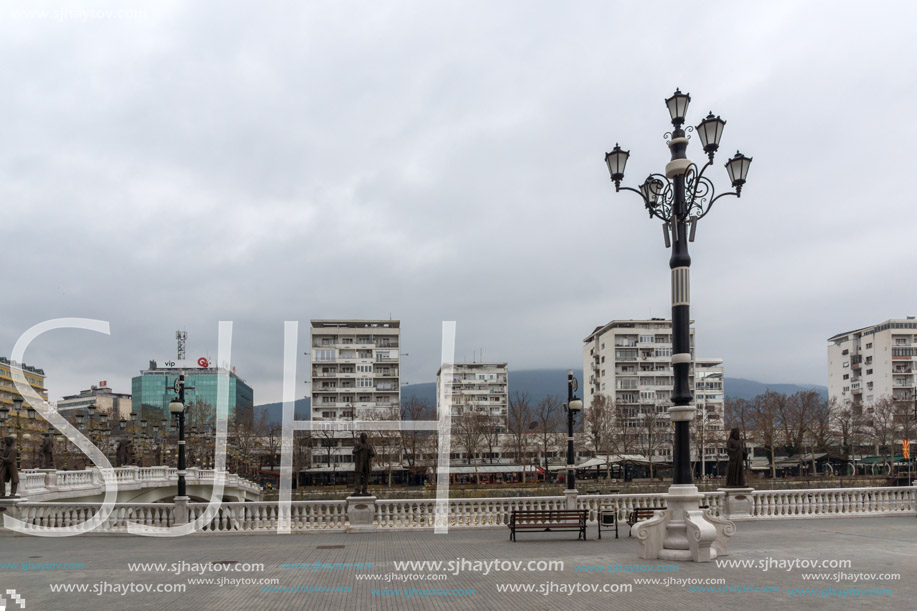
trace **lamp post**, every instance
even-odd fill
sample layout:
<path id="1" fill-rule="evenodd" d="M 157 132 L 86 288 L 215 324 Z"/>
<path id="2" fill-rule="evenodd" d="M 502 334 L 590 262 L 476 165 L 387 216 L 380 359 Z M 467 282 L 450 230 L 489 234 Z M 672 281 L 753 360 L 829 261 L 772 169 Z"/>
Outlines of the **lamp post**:
<path id="1" fill-rule="evenodd" d="M 727 196 L 740 196 L 752 159 L 738 152 L 725 165 L 734 191 L 717 194 L 714 185 L 704 174 L 712 164 L 726 122 L 711 112 L 695 127 L 683 128 L 691 95 L 677 91 L 666 101 L 673 128 L 666 136 L 671 158 L 665 169 L 665 174 L 651 173 L 638 189 L 620 186 L 630 152 L 622 150 L 617 144 L 604 158 L 616 191 L 627 190 L 639 195 L 649 215 L 662 221 L 666 246 L 672 248 L 669 266 L 671 271 L 673 352 L 671 363 L 674 371 L 674 387 L 671 397 L 673 405 L 668 411 L 675 427 L 673 454 L 673 481 L 669 491 L 667 536 L 659 557 L 674 560 L 699 560 L 692 557 L 686 533 L 686 511 L 697 510 L 700 496 L 693 482 L 690 458 L 690 424 L 694 417 L 695 409 L 691 404 L 693 397 L 689 384 L 689 373 L 692 361 L 689 310 L 690 298 L 689 283 L 691 259 L 688 250 L 688 242 L 693 241 L 698 221 L 709 213 L 716 201 Z M 696 130 L 708 159 L 700 169 L 687 158 L 688 133 Z"/>
<path id="2" fill-rule="evenodd" d="M 178 483 L 177 497 L 186 497 L 186 486 L 184 425 L 185 419 L 185 388 L 184 373 L 181 373 L 174 386 L 178 396 L 172 400 L 169 405 L 169 411 L 178 418 L 178 463 L 177 467 Z"/>
<path id="3" fill-rule="evenodd" d="M 22 443 L 22 439 L 31 440 L 30 433 L 23 436 L 21 419 L 22 415 L 22 407 L 23 401 L 21 397 L 13 398 L 13 409 L 16 421 L 17 457 L 17 469 L 21 469 L 23 452 Z M 7 422 L 10 415 L 10 409 L 5 406 L 0 409 L 0 421 Z M 35 420 L 36 416 L 35 410 L 30 406 L 28 406 L 27 420 Z"/>
<path id="4" fill-rule="evenodd" d="M 578 384 L 576 379 L 573 375 L 573 370 L 569 370 L 567 383 L 568 387 L 568 393 L 567 402 L 565 406 L 568 418 L 567 453 L 567 491 L 575 491 L 575 462 L 574 439 L 574 421 L 576 414 L 582 410 L 582 401 L 573 394 L 577 390 Z"/>

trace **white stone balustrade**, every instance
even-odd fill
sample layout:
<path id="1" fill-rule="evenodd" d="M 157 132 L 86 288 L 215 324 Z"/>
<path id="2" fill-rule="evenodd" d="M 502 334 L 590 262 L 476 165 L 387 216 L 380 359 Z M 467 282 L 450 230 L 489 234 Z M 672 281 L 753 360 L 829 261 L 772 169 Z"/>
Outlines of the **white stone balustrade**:
<path id="1" fill-rule="evenodd" d="M 97 503 L 38 503 L 22 502 L 17 505 L 18 518 L 27 524 L 37 527 L 73 527 L 83 523 L 94 515 L 101 506 Z M 164 527 L 174 525 L 173 504 L 157 503 L 135 503 L 131 504 L 117 505 L 105 522 L 91 532 L 127 532 L 127 522 L 133 522 L 149 526 Z M 83 527 L 88 532 L 89 528 Z"/>
<path id="2" fill-rule="evenodd" d="M 752 494 L 753 506 L 751 519 L 798 519 L 828 517 L 892 515 L 917 512 L 917 487 L 887 487 L 756 491 Z"/>
<path id="3" fill-rule="evenodd" d="M 712 515 L 734 520 L 760 520 L 835 518 L 917 514 L 917 486 L 907 487 L 891 487 L 756 491 L 750 493 L 753 508 L 750 514 L 731 516 L 725 512 L 724 492 L 705 492 L 703 501 Z M 291 532 L 344 531 L 349 527 L 347 500 L 332 501 L 292 501 L 288 509 L 281 509 L 278 502 L 224 502 L 218 511 L 198 532 L 206 533 L 276 532 L 279 522 Z M 505 527 L 513 510 L 538 509 L 566 509 L 567 498 L 563 496 L 535 497 L 449 499 L 449 528 Z M 436 499 L 376 499 L 372 530 L 430 529 L 434 527 Z M 98 509 L 100 503 L 34 502 L 24 500 L 7 506 L 12 515 L 37 526 L 67 526 L 83 522 Z M 117 503 L 114 513 L 95 532 L 126 532 L 129 520 L 151 526 L 170 526 L 178 522 L 173 503 Z M 625 521 L 635 507 L 665 507 L 665 494 L 582 495 L 575 498 L 576 508 L 588 510 L 590 523 L 597 519 L 599 511 L 615 511 L 619 520 Z M 92 486 L 92 473 L 88 472 L 57 472 L 58 486 L 76 488 Z M 173 477 L 175 471 L 162 467 L 154 467 L 136 477 L 157 480 Z M 194 520 L 205 513 L 208 503 L 188 503 L 188 520 Z"/>

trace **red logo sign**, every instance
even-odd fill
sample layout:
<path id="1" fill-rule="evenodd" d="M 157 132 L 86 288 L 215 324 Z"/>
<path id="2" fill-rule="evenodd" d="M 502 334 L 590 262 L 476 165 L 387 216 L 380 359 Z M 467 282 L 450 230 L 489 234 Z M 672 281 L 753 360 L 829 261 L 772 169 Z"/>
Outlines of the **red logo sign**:
<path id="1" fill-rule="evenodd" d="M 202 357 L 200 358 L 199 358 L 197 362 L 200 367 L 205 367 L 205 368 L 209 366 L 209 362 L 206 358 Z"/>

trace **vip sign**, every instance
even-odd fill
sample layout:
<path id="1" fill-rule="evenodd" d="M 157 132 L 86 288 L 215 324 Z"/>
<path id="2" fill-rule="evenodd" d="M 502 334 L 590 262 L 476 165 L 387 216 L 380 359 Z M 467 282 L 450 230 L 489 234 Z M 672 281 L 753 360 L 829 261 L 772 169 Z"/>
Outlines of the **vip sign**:
<path id="1" fill-rule="evenodd" d="M 211 366 L 211 361 L 205 357 L 201 357 L 195 360 L 185 360 L 167 359 L 156 362 L 161 366 L 165 368 L 188 369 L 207 368 Z"/>
<path id="2" fill-rule="evenodd" d="M 17 604 L 21 608 L 25 610 L 26 606 L 24 598 L 20 595 L 13 589 L 7 589 L 5 594 L 9 596 L 13 603 Z M 0 611 L 6 611 L 7 607 L 6 603 L 6 599 L 2 596 L 0 596 Z"/>

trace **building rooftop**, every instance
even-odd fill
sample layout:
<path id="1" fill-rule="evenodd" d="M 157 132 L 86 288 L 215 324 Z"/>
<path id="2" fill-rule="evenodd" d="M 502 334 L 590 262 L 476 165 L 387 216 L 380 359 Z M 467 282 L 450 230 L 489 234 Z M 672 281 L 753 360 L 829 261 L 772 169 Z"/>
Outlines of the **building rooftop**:
<path id="1" fill-rule="evenodd" d="M 592 333 L 583 340 L 584 344 L 593 340 L 595 336 L 603 333 L 607 330 L 613 328 L 632 328 L 636 329 L 640 325 L 656 323 L 666 323 L 671 325 L 671 320 L 663 318 L 652 318 L 648 319 L 613 320 L 606 324 L 595 328 Z M 694 320 L 690 320 L 689 324 L 693 325 Z"/>
<path id="2" fill-rule="evenodd" d="M 313 328 L 327 328 L 370 329 L 400 328 L 400 320 L 322 320 L 314 319 L 310 321 Z"/>
<path id="3" fill-rule="evenodd" d="M 863 335 L 872 332 L 880 331 L 879 327 L 892 328 L 891 325 L 898 324 L 906 324 L 910 326 L 900 328 L 917 328 L 917 317 L 913 316 L 908 316 L 904 319 L 890 319 L 876 325 L 872 325 L 837 334 L 828 338 L 826 341 L 830 342 L 834 342 L 847 336 L 855 334 Z"/>
<path id="4" fill-rule="evenodd" d="M 488 367 L 503 368 L 507 368 L 508 364 L 507 362 L 484 362 L 460 363 L 456 362 L 450 364 L 455 367 L 472 368 L 483 368 Z M 442 370 L 442 366 L 438 370 L 436 375 L 439 376 Z"/>
<path id="5" fill-rule="evenodd" d="M 24 363 L 18 363 L 9 359 L 5 357 L 0 357 L 0 364 L 15 366 L 19 366 L 23 371 L 27 371 L 34 374 L 41 376 L 45 375 L 43 369 L 31 366 Z"/>

